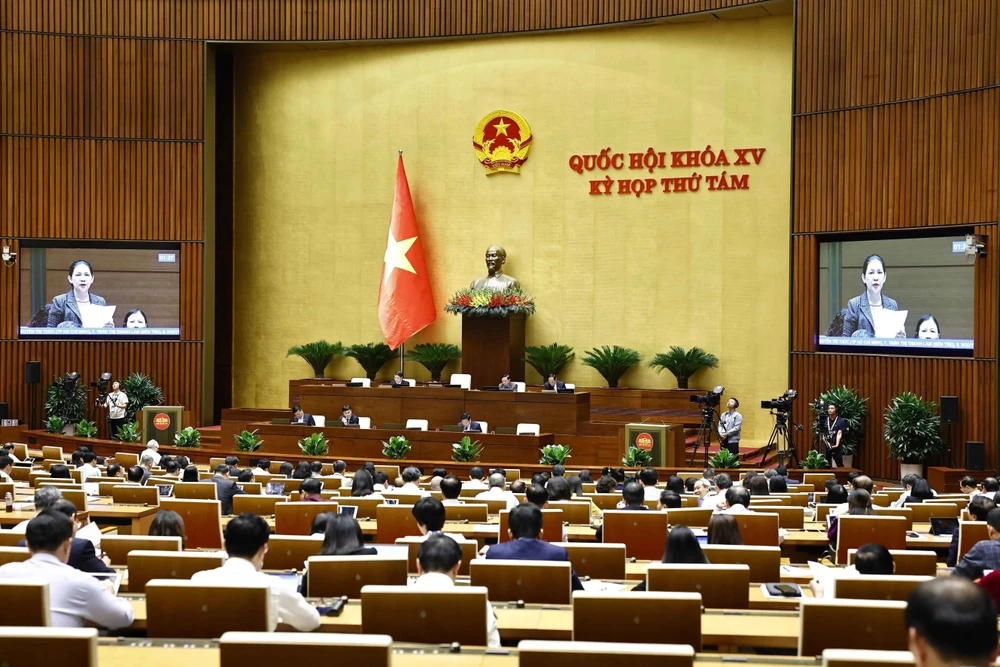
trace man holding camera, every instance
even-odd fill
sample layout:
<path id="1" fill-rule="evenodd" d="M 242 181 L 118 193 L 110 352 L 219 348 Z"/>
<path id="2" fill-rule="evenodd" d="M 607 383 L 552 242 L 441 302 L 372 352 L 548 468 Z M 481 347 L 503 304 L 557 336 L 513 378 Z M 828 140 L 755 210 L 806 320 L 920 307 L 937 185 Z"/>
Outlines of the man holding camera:
<path id="1" fill-rule="evenodd" d="M 718 431 L 723 447 L 735 456 L 739 456 L 739 446 L 742 424 L 742 415 L 736 411 L 739 406 L 739 401 L 735 398 L 730 398 L 727 404 L 727 411 L 721 414 Z"/>
<path id="2" fill-rule="evenodd" d="M 126 394 L 120 390 L 120 382 L 116 381 L 112 385 L 112 390 L 108 395 L 105 401 L 105 407 L 109 410 L 108 419 L 111 441 L 118 441 L 118 429 L 125 424 L 125 409 L 128 404 L 128 398 Z"/>

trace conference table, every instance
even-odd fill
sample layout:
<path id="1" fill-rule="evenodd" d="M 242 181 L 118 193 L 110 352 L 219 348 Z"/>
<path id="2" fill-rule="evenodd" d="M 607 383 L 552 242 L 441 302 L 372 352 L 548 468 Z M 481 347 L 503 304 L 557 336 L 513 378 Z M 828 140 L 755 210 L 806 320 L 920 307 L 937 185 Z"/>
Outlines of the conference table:
<path id="1" fill-rule="evenodd" d="M 590 422 L 590 396 L 589 392 L 569 393 L 541 392 L 510 392 L 471 390 L 447 386 L 419 386 L 394 389 L 387 385 L 375 387 L 352 387 L 334 384 L 300 384 L 290 388 L 290 405 L 299 404 L 306 413 L 324 415 L 328 423 L 340 417 L 343 405 L 350 404 L 354 414 L 371 418 L 373 426 L 391 423 L 405 424 L 407 419 L 427 419 L 431 429 L 457 424 L 462 414 L 468 412 L 475 421 L 487 421 L 491 430 L 501 427 L 514 428 L 520 423 L 538 423 L 542 432 L 577 434 L 577 423 Z"/>
<path id="2" fill-rule="evenodd" d="M 101 502 L 88 501 L 86 512 L 82 512 L 77 516 L 82 520 L 88 518 L 100 526 L 115 526 L 121 534 L 147 535 L 154 516 L 159 510 L 158 506 L 117 505 Z M 0 527 L 10 527 L 32 518 L 36 512 L 32 510 L 16 510 L 12 512 L 0 512 Z"/>

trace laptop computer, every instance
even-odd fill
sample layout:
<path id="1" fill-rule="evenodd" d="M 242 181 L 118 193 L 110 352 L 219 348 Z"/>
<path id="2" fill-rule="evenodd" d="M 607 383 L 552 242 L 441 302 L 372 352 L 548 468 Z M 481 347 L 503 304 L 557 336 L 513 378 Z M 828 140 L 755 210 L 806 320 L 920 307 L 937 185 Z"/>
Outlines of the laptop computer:
<path id="1" fill-rule="evenodd" d="M 499 387 L 495 385 L 490 385 L 488 386 L 484 386 L 482 387 L 482 391 L 499 391 Z"/>
<path id="2" fill-rule="evenodd" d="M 338 513 L 343 514 L 350 515 L 351 517 L 356 519 L 357 517 L 359 507 L 356 505 L 340 505 L 338 508 Z"/>
<path id="3" fill-rule="evenodd" d="M 287 425 L 292 423 L 291 418 L 287 418 L 281 417 L 283 418 L 275 418 L 271 420 L 272 425 Z"/>
<path id="4" fill-rule="evenodd" d="M 950 517 L 930 517 L 931 534 L 935 536 L 952 536 L 959 523 L 958 518 Z"/>
<path id="5" fill-rule="evenodd" d="M 279 482 L 269 481 L 265 488 L 265 495 L 283 495 L 285 485 L 284 482 Z"/>
<path id="6" fill-rule="evenodd" d="M 169 497 L 173 495 L 174 489 L 174 484 L 159 484 L 157 485 L 159 496 L 164 497 Z"/>
<path id="7" fill-rule="evenodd" d="M 441 427 L 441 431 L 460 432 L 463 430 L 463 427 L 453 424 L 446 424 Z"/>
<path id="8" fill-rule="evenodd" d="M 557 388 L 556 392 L 561 394 L 570 393 L 575 393 L 575 388 Z"/>

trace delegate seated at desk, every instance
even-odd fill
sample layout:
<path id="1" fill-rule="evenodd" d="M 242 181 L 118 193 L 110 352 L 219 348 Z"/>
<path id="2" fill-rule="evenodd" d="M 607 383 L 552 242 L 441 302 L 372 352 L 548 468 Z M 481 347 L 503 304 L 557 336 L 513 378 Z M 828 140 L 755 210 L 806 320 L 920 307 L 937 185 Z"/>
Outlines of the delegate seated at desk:
<path id="1" fill-rule="evenodd" d="M 305 413 L 300 406 L 296 405 L 293 409 L 293 417 L 292 424 L 303 424 L 313 426 L 317 425 L 316 424 L 314 417 L 310 414 Z"/>
<path id="2" fill-rule="evenodd" d="M 566 388 L 564 382 L 558 380 L 555 373 L 550 373 L 546 381 L 543 385 L 543 391 L 555 391 Z"/>
<path id="3" fill-rule="evenodd" d="M 396 371 L 391 382 L 391 387 L 394 388 L 408 387 L 410 385 L 405 380 L 402 373 Z"/>
<path id="4" fill-rule="evenodd" d="M 516 391 L 516 386 L 511 380 L 509 374 L 504 374 L 501 379 L 501 381 L 498 386 L 499 391 Z"/>
<path id="5" fill-rule="evenodd" d="M 460 421 L 457 425 L 465 432 L 482 432 L 482 426 L 477 422 L 472 420 L 469 413 L 463 413 Z"/>
<path id="6" fill-rule="evenodd" d="M 342 408 L 342 415 L 340 418 L 341 423 L 346 426 L 351 425 L 357 425 L 360 423 L 358 417 L 352 413 L 352 409 L 350 405 L 344 405 Z"/>

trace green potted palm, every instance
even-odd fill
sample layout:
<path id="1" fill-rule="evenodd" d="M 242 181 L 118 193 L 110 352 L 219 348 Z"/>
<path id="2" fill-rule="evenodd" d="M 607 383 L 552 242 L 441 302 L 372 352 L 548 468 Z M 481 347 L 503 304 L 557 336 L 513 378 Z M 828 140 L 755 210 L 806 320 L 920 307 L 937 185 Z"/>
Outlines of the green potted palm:
<path id="1" fill-rule="evenodd" d="M 79 422 L 76 426 L 76 430 L 75 434 L 77 437 L 88 438 L 96 438 L 98 431 L 97 427 L 95 423 L 84 419 Z"/>
<path id="2" fill-rule="evenodd" d="M 142 434 L 138 424 L 135 422 L 129 422 L 119 427 L 117 435 L 120 441 L 128 443 L 139 442 Z"/>
<path id="3" fill-rule="evenodd" d="M 451 362 L 461 358 L 461 352 L 459 347 L 453 344 L 441 343 L 422 343 L 415 346 L 405 354 L 407 359 L 421 364 L 430 372 L 432 382 L 440 383 L 443 370 Z"/>
<path id="4" fill-rule="evenodd" d="M 843 449 L 843 458 L 845 467 L 852 467 L 854 454 L 856 454 L 864 439 L 867 414 L 867 399 L 859 396 L 857 390 L 842 386 L 831 388 L 823 392 L 819 396 L 810 406 L 813 416 L 812 427 L 814 433 L 826 433 L 827 407 L 832 404 L 837 407 L 838 416 L 844 419 L 845 429 L 841 441 Z"/>
<path id="5" fill-rule="evenodd" d="M 383 441 L 383 455 L 390 459 L 397 460 L 401 460 L 405 458 L 411 450 L 408 439 L 402 436 L 391 436 L 388 442 Z"/>
<path id="6" fill-rule="evenodd" d="M 829 468 L 829 464 L 822 453 L 815 450 L 810 450 L 805 458 L 800 460 L 799 467 L 804 470 L 813 470 Z"/>
<path id="7" fill-rule="evenodd" d="M 398 356 L 385 342 L 378 343 L 354 344 L 344 349 L 344 356 L 355 359 L 364 370 L 367 378 L 374 381 L 377 374 L 384 365 Z"/>
<path id="8" fill-rule="evenodd" d="M 164 395 L 162 390 L 153 382 L 151 378 L 141 373 L 131 373 L 121 384 L 121 390 L 128 398 L 128 405 L 125 410 L 125 418 L 127 422 L 134 422 L 138 411 L 146 407 L 164 404 Z"/>
<path id="9" fill-rule="evenodd" d="M 630 445 L 625 455 L 622 459 L 622 465 L 627 468 L 644 468 L 652 465 L 653 459 L 651 452 L 640 448 L 634 445 Z"/>
<path id="10" fill-rule="evenodd" d="M 174 444 L 176 447 L 187 448 L 196 448 L 200 447 L 200 432 L 190 426 L 189 426 L 175 433 Z"/>
<path id="11" fill-rule="evenodd" d="M 75 432 L 75 425 L 84 419 L 84 413 L 87 395 L 87 390 L 83 382 L 72 378 L 68 375 L 57 376 L 47 389 L 44 407 L 46 417 L 58 416 L 62 421 L 61 432 L 72 436 Z"/>
<path id="12" fill-rule="evenodd" d="M 901 476 L 908 474 L 923 475 L 923 465 L 942 451 L 944 444 L 940 434 L 940 415 L 936 412 L 937 404 L 932 401 L 926 401 L 911 392 L 903 392 L 896 395 L 889 406 L 885 410 L 885 419 L 883 433 L 890 456 L 900 462 Z"/>
<path id="13" fill-rule="evenodd" d="M 478 440 L 473 442 L 470 436 L 463 436 L 460 442 L 453 444 L 452 449 L 452 460 L 459 462 L 473 462 L 478 460 L 483 449 L 483 445 Z"/>
<path id="14" fill-rule="evenodd" d="M 582 360 L 583 365 L 589 366 L 598 371 L 608 384 L 608 388 L 618 388 L 620 380 L 631 368 L 639 364 L 642 360 L 640 353 L 630 348 L 615 346 L 596 347 L 586 353 Z"/>
<path id="15" fill-rule="evenodd" d="M 251 453 L 259 450 L 263 444 L 263 440 L 257 436 L 257 429 L 251 431 L 243 430 L 240 434 L 234 435 L 236 446 L 236 451 Z"/>
<path id="16" fill-rule="evenodd" d="M 312 367 L 314 374 L 314 379 L 323 379 L 327 365 L 336 357 L 344 355 L 344 348 L 340 342 L 331 343 L 321 340 L 301 345 L 294 346 L 288 349 L 286 356 L 297 356 L 303 359 Z"/>
<path id="17" fill-rule="evenodd" d="M 329 452 L 328 441 L 321 432 L 317 432 L 310 435 L 299 441 L 298 445 L 303 455 L 312 457 L 317 456 L 325 456 Z"/>
<path id="18" fill-rule="evenodd" d="M 571 449 L 569 446 L 559 444 L 545 445 L 540 450 L 542 455 L 538 463 L 551 466 L 556 465 L 564 465 L 566 460 L 572 457 L 570 456 Z"/>
<path id="19" fill-rule="evenodd" d="M 570 346 L 553 343 L 545 346 L 525 346 L 524 350 L 525 354 L 524 361 L 532 367 L 541 377 L 545 382 L 550 374 L 558 375 L 574 356 L 574 349 Z"/>
<path id="20" fill-rule="evenodd" d="M 678 389 L 687 389 L 689 385 L 689 378 L 700 370 L 706 368 L 717 368 L 719 361 L 716 356 L 703 350 L 699 347 L 693 347 L 688 350 L 678 346 L 671 346 L 670 351 L 666 353 L 657 353 L 647 366 L 657 369 L 658 373 L 665 369 L 675 376 Z"/>

